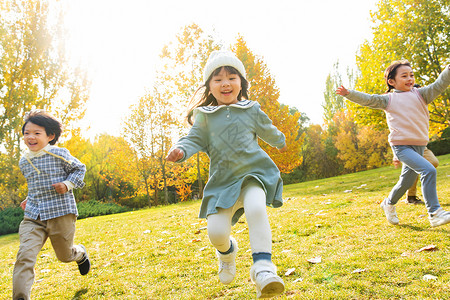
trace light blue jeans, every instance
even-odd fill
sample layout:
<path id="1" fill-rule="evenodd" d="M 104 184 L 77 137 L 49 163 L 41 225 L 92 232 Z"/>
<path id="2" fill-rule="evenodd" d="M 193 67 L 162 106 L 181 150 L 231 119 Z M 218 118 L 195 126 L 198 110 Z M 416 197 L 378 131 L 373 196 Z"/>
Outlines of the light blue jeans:
<path id="1" fill-rule="evenodd" d="M 402 145 L 398 146 L 391 146 L 396 156 L 402 163 L 402 171 L 399 180 L 390 193 L 387 199 L 387 203 L 391 205 L 395 205 L 412 185 L 414 184 L 418 173 L 420 176 L 422 187 L 422 192 L 428 213 L 434 213 L 440 206 L 437 195 L 436 186 L 436 168 L 423 157 L 425 146 L 417 146 Z"/>

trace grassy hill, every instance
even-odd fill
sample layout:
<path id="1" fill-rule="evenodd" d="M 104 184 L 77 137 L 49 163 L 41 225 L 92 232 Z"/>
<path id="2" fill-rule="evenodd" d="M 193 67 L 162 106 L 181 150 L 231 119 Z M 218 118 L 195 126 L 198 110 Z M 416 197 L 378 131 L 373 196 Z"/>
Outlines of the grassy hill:
<path id="1" fill-rule="evenodd" d="M 424 206 L 399 203 L 397 209 L 401 225 L 393 226 L 388 224 L 379 206 L 397 180 L 401 170 L 387 167 L 374 170 L 286 186 L 284 191 L 285 203 L 281 209 L 268 209 L 273 233 L 273 260 L 278 266 L 278 272 L 286 284 L 286 292 L 277 299 L 448 299 L 450 284 L 450 225 L 434 228 L 430 227 Z M 233 234 L 239 242 L 240 250 L 237 257 L 238 273 L 232 284 L 225 286 L 219 283 L 217 275 L 217 260 L 205 230 L 206 222 L 197 218 L 200 201 L 125 213 L 85 219 L 77 221 L 76 243 L 82 243 L 88 248 L 93 266 L 88 276 L 80 277 L 75 263 L 65 264 L 58 262 L 48 241 L 39 256 L 36 268 L 36 280 L 32 293 L 33 299 L 255 299 L 255 289 L 249 278 L 251 255 L 245 218 L 233 228 Z M 19 241 L 17 233 L 0 237 L 0 299 L 10 299 L 12 286 L 11 277 Z M 438 194 L 443 208 L 450 211 L 450 155 L 439 157 L 438 178 Z M 418 251 L 429 244 L 434 251 Z M 307 261 L 320 256 L 320 262 L 313 264 Z M 437 276 L 431 280 L 423 280 L 426 274 Z"/>

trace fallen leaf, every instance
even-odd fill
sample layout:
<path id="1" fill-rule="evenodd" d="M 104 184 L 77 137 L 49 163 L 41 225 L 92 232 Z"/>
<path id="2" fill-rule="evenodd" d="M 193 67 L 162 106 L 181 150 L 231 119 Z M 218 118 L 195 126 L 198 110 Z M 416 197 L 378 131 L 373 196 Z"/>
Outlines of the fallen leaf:
<path id="1" fill-rule="evenodd" d="M 192 242 L 201 242 L 201 239 L 193 239 Z"/>
<path id="2" fill-rule="evenodd" d="M 353 271 L 351 272 L 354 273 L 361 273 L 366 271 L 366 269 L 365 269 L 360 268 L 356 269 Z"/>
<path id="3" fill-rule="evenodd" d="M 321 262 L 322 260 L 321 261 L 321 256 L 319 256 L 317 257 L 311 258 L 307 260 L 309 263 L 316 264 Z"/>
<path id="4" fill-rule="evenodd" d="M 427 274 L 423 276 L 423 280 L 427 281 L 432 280 L 437 280 L 437 277 L 433 275 L 429 274 Z"/>
<path id="5" fill-rule="evenodd" d="M 201 230 L 198 230 L 194 233 L 196 234 L 200 234 L 201 232 Z"/>
<path id="6" fill-rule="evenodd" d="M 407 257 L 412 256 L 412 253 L 410 251 L 406 251 L 402 253 L 401 256 L 402 257 Z"/>
<path id="7" fill-rule="evenodd" d="M 422 249 L 416 250 L 416 252 L 429 251 L 436 251 L 437 249 L 437 247 L 436 246 L 431 244 L 431 245 L 426 246 L 421 248 Z"/>
<path id="8" fill-rule="evenodd" d="M 285 276 L 289 276 L 293 274 L 295 272 L 295 268 L 291 268 L 289 269 L 285 272 Z"/>

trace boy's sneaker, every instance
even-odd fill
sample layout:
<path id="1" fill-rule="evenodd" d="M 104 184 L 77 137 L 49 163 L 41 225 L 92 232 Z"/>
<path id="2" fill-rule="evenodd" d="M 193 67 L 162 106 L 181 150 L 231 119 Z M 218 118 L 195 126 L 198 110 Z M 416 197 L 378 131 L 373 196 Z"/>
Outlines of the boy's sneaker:
<path id="1" fill-rule="evenodd" d="M 381 204 L 380 206 L 384 211 L 387 219 L 389 223 L 395 225 L 399 224 L 399 220 L 397 215 L 395 205 L 391 205 L 387 204 L 387 199 L 385 199 Z"/>
<path id="2" fill-rule="evenodd" d="M 82 259 L 79 261 L 77 261 L 79 271 L 81 275 L 86 275 L 90 270 L 91 263 L 90 262 L 86 249 L 83 245 L 80 245 L 81 248 L 83 248 L 84 252 Z"/>
<path id="3" fill-rule="evenodd" d="M 408 196 L 406 200 L 406 203 L 411 204 L 425 204 L 421 199 L 416 196 Z"/>
<path id="4" fill-rule="evenodd" d="M 260 260 L 255 262 L 251 268 L 250 273 L 252 282 L 256 285 L 257 294 L 257 298 L 268 298 L 276 296 L 284 292 L 284 283 L 282 279 L 277 275 L 276 270 L 276 266 L 269 260 Z"/>
<path id="5" fill-rule="evenodd" d="M 227 254 L 222 254 L 218 251 L 216 251 L 216 253 L 219 259 L 219 268 L 218 273 L 220 281 L 224 284 L 228 284 L 232 282 L 236 274 L 236 268 L 235 259 L 237 254 L 238 248 L 238 246 L 236 240 L 232 237 L 230 237 L 230 240 L 233 247 L 233 251 L 231 253 Z"/>
<path id="6" fill-rule="evenodd" d="M 450 223 L 450 212 L 446 211 L 441 208 L 439 208 L 439 209 L 429 215 L 429 220 L 431 224 L 432 227 L 435 227 L 449 223 Z"/>

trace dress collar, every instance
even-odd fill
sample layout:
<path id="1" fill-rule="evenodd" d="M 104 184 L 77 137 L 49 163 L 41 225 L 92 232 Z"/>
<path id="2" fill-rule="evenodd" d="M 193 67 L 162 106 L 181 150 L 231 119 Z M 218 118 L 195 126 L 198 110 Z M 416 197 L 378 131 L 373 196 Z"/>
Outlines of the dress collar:
<path id="1" fill-rule="evenodd" d="M 213 106 L 202 106 L 195 109 L 204 113 L 213 113 L 223 108 L 228 107 L 233 107 L 243 109 L 247 109 L 251 107 L 257 103 L 256 101 L 246 100 L 241 100 L 234 104 L 227 105 Z"/>

